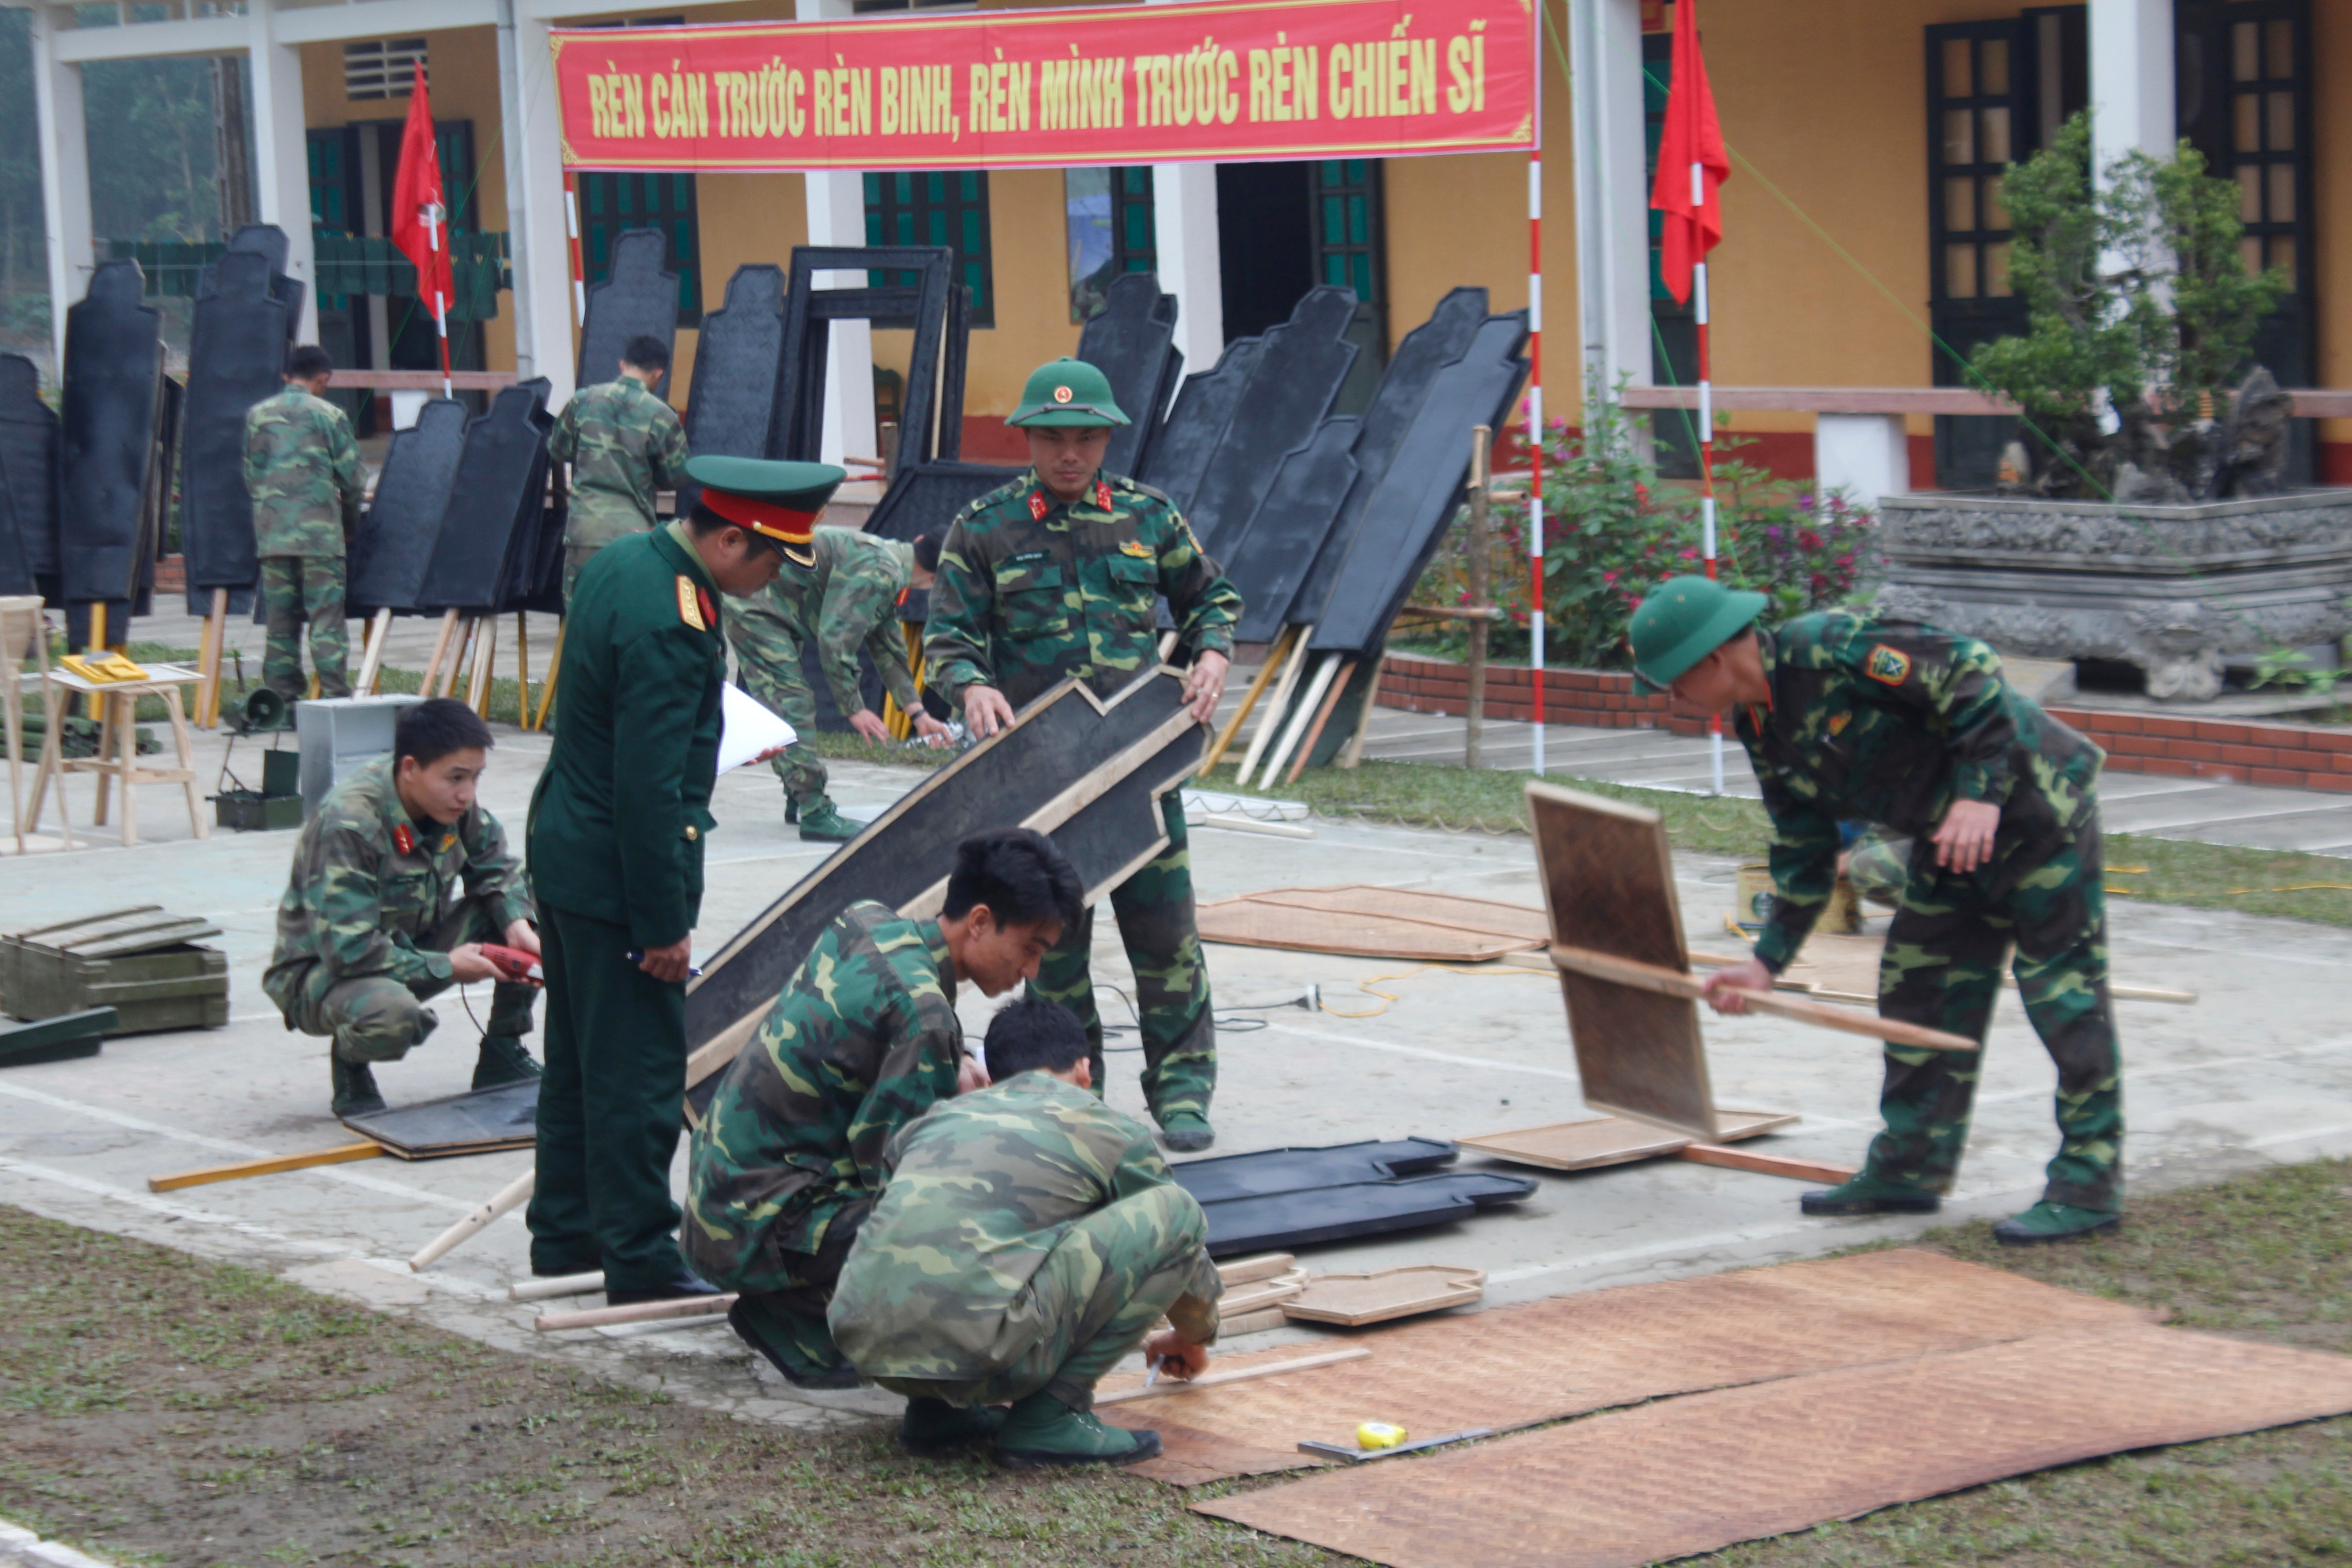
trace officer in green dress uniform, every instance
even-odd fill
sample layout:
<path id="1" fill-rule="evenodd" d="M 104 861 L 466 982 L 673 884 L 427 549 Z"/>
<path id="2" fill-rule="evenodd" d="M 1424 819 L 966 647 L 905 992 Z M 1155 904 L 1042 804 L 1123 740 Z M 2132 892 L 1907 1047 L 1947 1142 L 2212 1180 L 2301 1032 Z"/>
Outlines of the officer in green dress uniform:
<path id="1" fill-rule="evenodd" d="M 541 924 L 548 1008 L 543 1037 L 546 1066 L 538 1110 L 537 1184 L 529 1213 L 534 1272 L 551 1275 L 603 1268 L 609 1300 L 620 1304 L 707 1289 L 688 1272 L 672 1235 L 680 1213 L 670 1198 L 669 1170 L 680 1132 L 685 1055 L 684 997 L 716 769 L 726 659 L 717 595 L 755 595 L 772 583 L 788 553 L 806 555 L 815 518 L 845 475 L 832 466 L 704 456 L 687 466 L 703 496 L 688 518 L 606 544 L 582 572 L 569 609 L 553 749 L 530 809 L 528 859 Z"/>
<path id="2" fill-rule="evenodd" d="M 2061 1240 L 2116 1226 L 2122 1198 L 2120 1060 L 2109 993 L 2096 781 L 2105 753 L 2006 682 L 1992 648 L 1930 626 L 1838 612 L 1806 614 L 1769 631 L 1754 625 L 1767 600 L 1696 576 L 1663 583 L 1638 609 L 1630 629 L 1637 675 L 1705 711 L 1735 715 L 1773 826 L 1774 910 L 1748 963 L 1709 976 L 1707 999 L 1724 1014 L 1747 1011 L 1738 991 L 1763 991 L 1795 955 L 1832 891 L 1843 820 L 1857 820 L 1910 837 L 1911 847 L 1880 970 L 1880 1015 L 1983 1040 L 2008 950 L 2029 1018 L 2058 1068 L 2056 1115 L 2062 1137 L 2041 1202 L 1994 1227 L 1997 1239 L 2013 1245 Z M 1885 1126 L 1854 1179 L 1801 1200 L 1807 1214 L 1933 1213 L 1958 1172 L 1981 1056 L 1887 1045 L 1882 1105 Z"/>
<path id="3" fill-rule="evenodd" d="M 1015 710 L 1072 676 L 1108 697 L 1159 663 L 1156 603 L 1164 595 L 1181 634 L 1177 662 L 1191 662 L 1185 689 L 1195 718 L 1207 722 L 1223 692 L 1241 598 L 1164 494 L 1101 468 L 1111 428 L 1129 423 L 1099 369 L 1066 358 L 1034 371 L 1009 423 L 1026 434 L 1033 468 L 1019 479 L 974 501 L 958 517 L 940 550 L 927 631 L 927 683 L 961 709 L 971 733 L 983 739 L 1012 721 Z M 1211 996 L 1195 923 L 1186 825 L 1177 791 L 1162 800 L 1167 847 L 1109 895 L 1137 983 L 1145 1097 L 1170 1150 L 1199 1151 L 1213 1141 L 1208 1113 L 1216 1069 Z M 1093 1082 L 1104 1083 L 1100 1024 L 1088 973 L 1092 911 L 1049 954 L 1032 992 L 1069 1007 L 1094 1040 Z"/>

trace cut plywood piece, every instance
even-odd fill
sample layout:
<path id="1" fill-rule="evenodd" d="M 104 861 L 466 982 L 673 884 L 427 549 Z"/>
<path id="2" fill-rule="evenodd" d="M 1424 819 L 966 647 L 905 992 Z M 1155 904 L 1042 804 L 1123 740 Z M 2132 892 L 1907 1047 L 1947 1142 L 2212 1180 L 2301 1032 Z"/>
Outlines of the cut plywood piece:
<path id="1" fill-rule="evenodd" d="M 1167 1423 L 1149 1409 L 1105 1415 L 1124 1425 L 1160 1428 L 1164 1454 L 1135 1468 L 1143 1475 L 1186 1485 L 1313 1463 L 1295 1451 L 1301 1439 L 1349 1444 L 1368 1413 L 1416 1432 L 1441 1433 L 1478 1426 L 1507 1430 L 1664 1396 L 1940 1352 L 2063 1330 L 2112 1328 L 2147 1321 L 2145 1311 L 1936 1255 L 1906 1248 L 1609 1289 L 1453 1316 L 1423 1318 L 1370 1331 L 1378 1359 L 1367 1364 L 1307 1372 L 1267 1384 L 1203 1389 Z M 1288 1346 L 1229 1358 L 1235 1365 L 1297 1353 Z"/>
<path id="2" fill-rule="evenodd" d="M 1602 1117 L 1521 1130 L 1480 1134 L 1455 1140 L 1462 1148 L 1517 1163 L 1565 1171 L 1584 1170 L 1678 1153 L 1695 1142 L 1685 1134 L 1633 1119 Z M 1796 1123 L 1799 1114 L 1718 1110 L 1715 1111 L 1719 1130 L 1717 1142 L 1754 1137 Z"/>
<path id="3" fill-rule="evenodd" d="M 1224 944 L 1422 963 L 1483 963 L 1537 945 L 1523 940 L 1433 924 L 1394 915 L 1304 907 L 1257 895 L 1197 905 L 1196 917 L 1201 941 Z"/>
<path id="4" fill-rule="evenodd" d="M 1550 940 L 1545 910 L 1532 906 L 1436 892 L 1422 888 L 1397 888 L 1369 885 L 1349 885 L 1325 889 L 1283 889 L 1245 895 L 1263 902 L 1409 920 L 1417 923 L 1520 939 L 1526 947 L 1542 946 Z"/>
<path id="5" fill-rule="evenodd" d="M 2092 1332 L 2053 1333 L 1678 1398 L 1442 1455 L 1372 1476 L 1349 1470 L 1195 1505 L 1196 1510 L 1399 1568 L 1638 1568 L 2099 1456 L 2236 1434 L 2352 1411 L 2352 1359 L 2155 1327 L 2133 1326 Z"/>
<path id="6" fill-rule="evenodd" d="M 1526 787 L 1530 823 L 1553 943 L 1689 974 L 1666 834 L 1658 812 L 1538 782 Z M 1559 974 L 1585 1100 L 1594 1109 L 1656 1122 L 1703 1142 L 1720 1142 L 1696 1002 L 1564 970 Z"/>
<path id="7" fill-rule="evenodd" d="M 1402 1267 L 1368 1273 L 1331 1274 L 1311 1277 L 1303 1291 L 1281 1304 L 1286 1317 L 1353 1327 L 1476 1303 L 1484 1297 L 1485 1271 L 1433 1265 Z"/>
<path id="8" fill-rule="evenodd" d="M 391 1110 L 342 1119 L 344 1125 L 400 1159 L 423 1160 L 534 1147 L 540 1080 L 531 1079 Z"/>

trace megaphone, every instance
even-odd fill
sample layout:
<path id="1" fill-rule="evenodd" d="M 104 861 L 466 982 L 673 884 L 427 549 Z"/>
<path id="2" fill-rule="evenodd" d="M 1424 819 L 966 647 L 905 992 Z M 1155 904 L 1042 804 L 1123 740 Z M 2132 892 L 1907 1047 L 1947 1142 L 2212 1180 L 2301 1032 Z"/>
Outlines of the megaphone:
<path id="1" fill-rule="evenodd" d="M 245 696 L 239 710 L 239 730 L 243 734 L 291 729 L 289 702 L 283 695 L 266 686 L 254 689 Z"/>

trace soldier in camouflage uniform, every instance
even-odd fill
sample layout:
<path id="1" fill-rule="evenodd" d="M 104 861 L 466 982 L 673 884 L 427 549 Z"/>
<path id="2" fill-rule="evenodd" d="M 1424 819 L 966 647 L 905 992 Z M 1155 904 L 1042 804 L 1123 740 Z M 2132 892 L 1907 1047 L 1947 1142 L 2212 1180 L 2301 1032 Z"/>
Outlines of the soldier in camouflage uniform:
<path id="1" fill-rule="evenodd" d="M 521 866 L 508 847 L 502 826 L 474 797 L 492 739 L 486 724 L 460 701 L 436 698 L 401 711 L 393 755 L 368 763 L 337 783 L 298 838 L 289 884 L 279 906 L 276 951 L 261 984 L 292 1031 L 332 1037 L 333 1112 L 340 1117 L 383 1110 L 370 1063 L 401 1058 L 434 1032 L 439 1019 L 425 1002 L 454 984 L 496 980 L 471 1087 L 482 1089 L 539 1076 L 540 1068 L 520 1043 L 532 1026 L 533 986 L 502 980 L 478 949 L 486 942 L 536 954 L 540 945 Z"/>
<path id="2" fill-rule="evenodd" d="M 616 379 L 581 388 L 566 404 L 549 440 L 551 458 L 572 465 L 562 593 L 568 606 L 578 574 L 598 550 L 630 532 L 649 530 L 656 524 L 656 490 L 678 487 L 689 452 L 678 415 L 654 391 L 670 366 L 670 352 L 659 338 L 641 334 L 626 343 Z"/>
<path id="3" fill-rule="evenodd" d="M 792 553 L 777 581 L 763 596 L 726 603 L 723 615 L 746 691 L 806 737 L 814 732 L 817 713 L 803 665 L 803 646 L 813 639 L 835 706 L 856 733 L 875 742 L 889 738 L 885 721 L 865 705 L 857 660 L 861 647 L 872 658 L 890 695 L 923 739 L 944 742 L 947 728 L 921 708 L 898 612 L 910 589 L 929 592 L 935 574 L 918 559 L 915 546 L 832 526 L 814 531 L 812 557 L 805 563 Z M 788 795 L 787 822 L 797 820 L 803 841 L 843 842 L 855 837 L 866 824 L 844 818 L 826 795 L 827 774 L 823 760 L 803 738 L 772 763 Z"/>
<path id="4" fill-rule="evenodd" d="M 2009 949 L 2029 1018 L 2059 1068 L 2056 1114 L 2063 1140 L 2041 1203 L 1995 1227 L 2000 1240 L 2020 1245 L 2081 1236 L 2120 1221 L 2121 1064 L 2110 1002 L 2096 782 L 2105 753 L 2008 684 L 1986 645 L 1924 626 L 1832 612 L 1806 615 L 1769 632 L 1751 627 L 1765 599 L 1691 576 L 1661 584 L 1636 613 L 1632 632 L 1637 673 L 1694 706 L 1736 717 L 1773 823 L 1774 911 L 1748 963 L 1709 977 L 1708 998 L 1724 1013 L 1746 1010 L 1732 989 L 1763 990 L 1796 953 L 1828 897 L 1836 869 L 1840 819 L 1861 819 L 1914 839 L 1879 977 L 1881 1015 L 1983 1040 Z M 1856 1178 L 1802 1200 L 1806 1213 L 1933 1212 L 1950 1185 L 1961 1155 L 1981 1056 L 1888 1045 L 1882 1109 L 1885 1125 Z"/>
<path id="5" fill-rule="evenodd" d="M 824 1317 L 836 1277 L 883 1184 L 883 1148 L 892 1133 L 939 1101 L 987 1080 L 966 1055 L 954 1002 L 960 980 L 994 996 L 1034 974 L 1045 952 L 1077 916 L 1083 889 L 1066 858 L 1044 835 L 1019 827 L 976 835 L 961 844 L 940 918 L 903 920 L 879 902 L 853 903 L 818 939 L 746 1047 L 725 1071 L 692 1143 L 682 1251 L 700 1277 L 741 1295 L 730 1315 L 738 1334 L 802 1387 L 854 1387 L 858 1376 L 835 1350 Z"/>
<path id="6" fill-rule="evenodd" d="M 852 1363 L 882 1386 L 909 1396 L 899 1442 L 919 1456 L 992 1436 L 997 1459 L 1010 1467 L 1135 1462 L 1160 1452 L 1157 1432 L 1105 1426 L 1091 1414 L 1097 1380 L 1141 1342 L 1148 1358 L 1181 1378 L 1203 1371 L 1219 1326 L 1220 1276 L 1205 1253 L 1206 1220 L 1200 1205 L 1176 1182 L 1144 1126 L 1106 1107 L 1090 1090 L 1089 1041 L 1066 1011 L 1032 997 L 997 1013 L 985 1041 L 993 1086 L 936 1107 L 894 1136 L 884 1157 L 889 1181 L 842 1270 L 830 1313 L 835 1332 Z M 1164 1314 L 1172 1327 L 1145 1338 Z"/>
<path id="7" fill-rule="evenodd" d="M 1111 426 L 1127 424 L 1100 371 L 1077 360 L 1056 360 L 1033 373 L 1011 423 L 1026 433 L 1034 466 L 1020 480 L 974 500 L 955 521 L 942 547 L 925 644 L 929 684 L 961 708 L 973 735 L 984 738 L 1065 678 L 1076 677 L 1107 697 L 1159 663 L 1156 603 L 1164 595 L 1178 625 L 1192 713 L 1205 723 L 1221 698 L 1242 600 L 1165 495 L 1100 469 Z M 1195 924 L 1186 826 L 1177 791 L 1162 800 L 1167 847 L 1109 895 L 1137 984 L 1145 1097 L 1171 1150 L 1203 1150 L 1213 1141 L 1208 1115 L 1216 1070 L 1210 990 Z M 1049 959 L 1032 990 L 1071 1009 L 1095 1041 L 1094 1082 L 1103 1083 L 1100 1024 L 1088 969 L 1093 937 L 1091 910 Z"/>
<path id="8" fill-rule="evenodd" d="M 267 685 L 291 701 L 306 695 L 300 664 L 301 634 L 308 625 L 312 665 L 324 698 L 349 697 L 345 590 L 347 542 L 359 517 L 366 479 L 346 415 L 322 398 L 332 374 L 331 360 L 320 347 L 304 344 L 289 354 L 284 392 L 254 406 L 246 414 L 243 475 L 252 506 L 267 629 L 263 678 Z"/>

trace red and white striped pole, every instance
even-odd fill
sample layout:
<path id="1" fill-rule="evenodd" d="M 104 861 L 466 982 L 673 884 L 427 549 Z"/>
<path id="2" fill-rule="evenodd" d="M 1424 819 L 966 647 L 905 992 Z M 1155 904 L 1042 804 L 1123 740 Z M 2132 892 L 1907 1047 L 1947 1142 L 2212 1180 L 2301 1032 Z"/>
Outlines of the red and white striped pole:
<path id="1" fill-rule="evenodd" d="M 1708 267 L 1703 256 L 1692 268 L 1697 348 L 1697 432 L 1702 474 L 1702 552 L 1705 573 L 1711 581 L 1717 576 L 1717 503 L 1712 471 L 1713 426 L 1712 422 Z M 1724 791 L 1724 732 L 1720 714 L 1709 717 L 1712 792 L 1719 796 Z M 1704 164 L 1696 160 L 1691 164 L 1692 201 L 1695 211 L 1705 205 Z"/>
<path id="2" fill-rule="evenodd" d="M 563 176 L 563 191 L 572 289 L 576 328 L 584 328 L 584 275 L 576 174 L 567 169 Z"/>
<path id="3" fill-rule="evenodd" d="M 1530 567 L 1530 606 L 1533 770 L 1539 776 L 1545 772 L 1545 727 L 1544 682 L 1545 658 L 1543 437 L 1544 432 L 1540 347 L 1542 314 L 1541 158 L 1539 151 L 1531 153 L 1528 172 L 1530 258 L 1528 305 L 1529 345 L 1529 384 L 1527 400 L 1527 439 L 1530 462 L 1530 478 L 1528 543 Z"/>
<path id="4" fill-rule="evenodd" d="M 441 210 L 437 203 L 426 205 L 425 215 L 428 234 L 429 249 L 436 259 L 433 297 L 445 399 L 453 396 L 449 350 L 446 330 L 445 292 L 440 283 L 447 269 L 440 261 L 441 250 L 439 220 Z"/>

